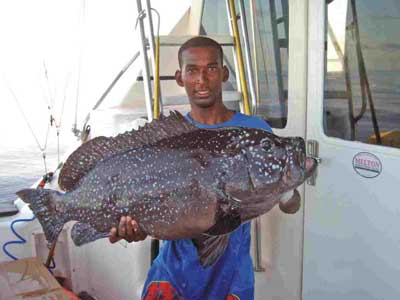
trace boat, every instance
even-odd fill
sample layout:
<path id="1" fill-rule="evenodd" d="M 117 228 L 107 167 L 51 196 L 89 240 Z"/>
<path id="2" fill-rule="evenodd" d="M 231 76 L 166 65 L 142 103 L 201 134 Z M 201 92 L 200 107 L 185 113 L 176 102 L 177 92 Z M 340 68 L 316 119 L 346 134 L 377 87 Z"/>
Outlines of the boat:
<path id="1" fill-rule="evenodd" d="M 318 172 L 301 187 L 302 207 L 295 215 L 284 215 L 277 208 L 253 222 L 252 251 L 256 281 L 255 286 L 256 299 L 312 300 L 347 299 L 399 299 L 400 253 L 400 203 L 397 191 L 400 181 L 400 108 L 398 83 L 400 78 L 400 9 L 397 0 L 327 0 L 294 0 L 244 1 L 200 0 L 167 2 L 136 0 L 136 11 L 132 11 L 133 18 L 137 18 L 135 38 L 140 42 L 140 48 L 107 88 L 80 126 L 73 128 L 79 140 L 72 150 L 87 140 L 100 135 L 114 135 L 157 118 L 157 113 L 177 110 L 186 113 L 189 106 L 183 90 L 175 84 L 173 73 L 178 68 L 177 53 L 178 46 L 192 35 L 208 35 L 224 45 L 224 62 L 230 70 L 230 81 L 224 85 L 224 101 L 230 108 L 260 116 L 268 121 L 276 134 L 284 136 L 302 136 L 306 141 L 308 154 L 319 161 Z M 69 233 L 71 226 L 66 224 L 56 246 L 53 275 L 64 278 L 64 285 L 76 293 L 84 291 L 99 300 L 124 299 L 139 299 L 149 266 L 157 251 L 157 242 L 149 238 L 139 243 L 120 242 L 111 245 L 106 238 L 78 248 L 73 245 Z M 20 240 L 11 229 L 11 225 L 26 242 L 7 246 L 7 250 L 19 258 L 36 256 L 45 262 L 49 250 L 40 226 L 27 205 L 19 198 L 0 212 L 0 242 L 2 246 L 11 241 Z M 44 186 L 57 189 L 58 170 L 54 171 L 53 179 Z M 109 91 L 117 89 L 122 97 L 110 99 Z M 3 250 L 0 254 L 0 263 L 11 260 Z M 128 69 L 130 73 L 129 79 L 124 79 Z"/>

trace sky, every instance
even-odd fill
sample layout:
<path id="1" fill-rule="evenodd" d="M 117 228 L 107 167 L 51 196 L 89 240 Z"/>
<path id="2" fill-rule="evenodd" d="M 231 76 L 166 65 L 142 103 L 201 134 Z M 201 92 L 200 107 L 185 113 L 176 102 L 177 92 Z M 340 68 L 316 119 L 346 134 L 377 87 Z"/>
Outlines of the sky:
<path id="1" fill-rule="evenodd" d="M 0 148 L 7 144 L 24 145 L 29 142 L 36 144 L 23 115 L 24 114 L 38 139 L 44 144 L 48 125 L 50 106 L 52 114 L 58 125 L 61 121 L 61 131 L 70 136 L 71 128 L 75 118 L 75 105 L 78 98 L 78 123 L 86 116 L 89 110 L 100 97 L 110 83 L 138 49 L 138 32 L 134 29 L 137 14 L 136 1 L 131 0 L 0 0 L 0 139 L 5 142 L 0 143 Z M 171 1 L 153 0 L 152 5 L 160 10 L 178 10 Z M 164 16 L 162 23 L 167 24 L 172 21 Z M 178 0 L 184 4 L 188 5 L 189 0 Z M 17 101 L 21 105 L 23 112 L 18 108 Z M 57 132 L 54 126 L 52 134 Z"/>
<path id="2" fill-rule="evenodd" d="M 75 101 L 79 101 L 78 117 L 82 118 L 92 103 L 100 96 L 102 91 L 128 59 L 134 45 L 133 38 L 129 39 L 129 35 L 133 35 L 135 8 L 132 1 L 121 1 L 112 9 L 111 1 L 65 1 L 37 0 L 33 1 L 21 0 L 2 0 L 0 4 L 0 35 L 1 39 L 0 60 L 0 115 L 1 137 L 11 143 L 26 143 L 27 141 L 17 137 L 28 135 L 33 140 L 23 115 L 24 113 L 38 138 L 44 141 L 48 125 L 50 105 L 52 114 L 61 129 L 69 133 L 74 121 Z M 15 97 L 21 105 L 23 112 L 19 109 Z"/>

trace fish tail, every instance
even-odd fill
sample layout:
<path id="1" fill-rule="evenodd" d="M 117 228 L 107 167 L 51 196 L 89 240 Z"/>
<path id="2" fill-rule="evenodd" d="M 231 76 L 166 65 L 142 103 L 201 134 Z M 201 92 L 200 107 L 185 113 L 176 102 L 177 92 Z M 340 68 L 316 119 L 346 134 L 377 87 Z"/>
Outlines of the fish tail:
<path id="1" fill-rule="evenodd" d="M 67 216 L 63 202 L 63 194 L 57 191 L 46 189 L 23 189 L 16 193 L 24 202 L 28 203 L 35 216 L 37 217 L 43 229 L 46 238 L 49 243 L 53 243 L 58 237 L 66 220 Z"/>

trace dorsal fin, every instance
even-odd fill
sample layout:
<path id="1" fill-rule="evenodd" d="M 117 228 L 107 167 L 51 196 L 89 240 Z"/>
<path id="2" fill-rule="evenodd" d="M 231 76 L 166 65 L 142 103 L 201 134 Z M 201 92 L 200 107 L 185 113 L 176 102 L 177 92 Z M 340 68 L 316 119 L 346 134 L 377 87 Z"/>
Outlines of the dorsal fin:
<path id="1" fill-rule="evenodd" d="M 123 152 L 132 148 L 137 148 L 146 145 L 151 145 L 163 139 L 179 135 L 184 133 L 193 131 L 199 129 L 187 121 L 178 111 L 171 111 L 169 116 L 160 115 L 160 118 L 144 125 L 140 130 L 133 130 L 120 134 L 115 137 L 108 137 L 100 136 L 88 141 L 82 145 L 69 156 L 61 170 L 58 182 L 61 189 L 68 191 L 74 188 L 77 182 L 90 170 L 99 162 L 115 154 Z"/>

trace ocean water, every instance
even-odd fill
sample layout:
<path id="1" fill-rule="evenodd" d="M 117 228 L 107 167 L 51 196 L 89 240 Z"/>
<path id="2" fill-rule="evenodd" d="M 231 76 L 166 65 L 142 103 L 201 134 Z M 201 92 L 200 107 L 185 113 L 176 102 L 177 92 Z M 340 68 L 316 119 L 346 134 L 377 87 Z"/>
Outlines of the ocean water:
<path id="1" fill-rule="evenodd" d="M 38 146 L 30 141 L 32 138 L 29 133 L 25 136 L 27 143 L 23 143 L 8 145 L 1 145 L 0 150 L 0 202 L 16 199 L 15 191 L 16 192 L 21 189 L 30 187 L 45 175 L 46 173 L 41 151 L 39 150 Z M 58 165 L 58 155 L 57 144 L 49 144 L 46 150 L 46 158 L 47 172 L 51 172 L 55 171 Z M 59 150 L 61 159 L 68 148 L 68 143 L 63 143 Z"/>

